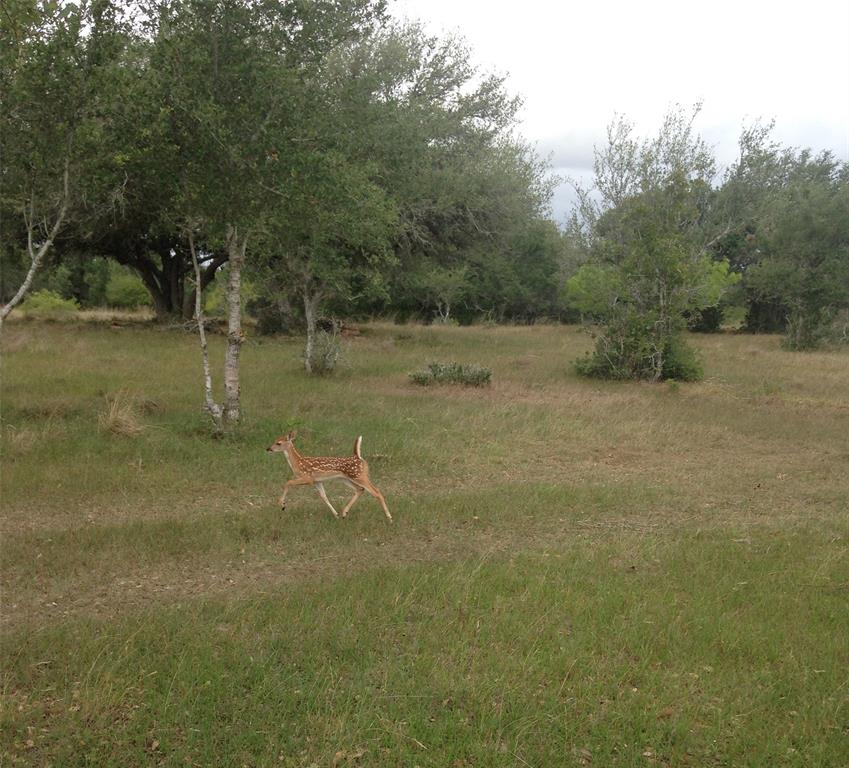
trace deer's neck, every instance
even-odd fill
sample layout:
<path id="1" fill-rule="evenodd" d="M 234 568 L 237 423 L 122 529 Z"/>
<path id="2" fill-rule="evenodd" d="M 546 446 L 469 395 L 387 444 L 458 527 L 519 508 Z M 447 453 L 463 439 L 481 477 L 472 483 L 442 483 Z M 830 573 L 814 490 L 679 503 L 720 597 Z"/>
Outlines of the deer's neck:
<path id="1" fill-rule="evenodd" d="M 292 471 L 295 475 L 299 475 L 301 472 L 301 456 L 293 446 L 284 450 L 284 454 L 289 465 Z"/>

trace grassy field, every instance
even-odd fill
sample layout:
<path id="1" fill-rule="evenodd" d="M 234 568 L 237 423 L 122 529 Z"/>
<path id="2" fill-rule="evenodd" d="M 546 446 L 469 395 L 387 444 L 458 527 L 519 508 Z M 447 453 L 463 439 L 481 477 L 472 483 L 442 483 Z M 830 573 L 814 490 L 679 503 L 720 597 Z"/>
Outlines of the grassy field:
<path id="1" fill-rule="evenodd" d="M 728 335 L 692 338 L 704 355 L 707 380 L 698 384 L 621 384 L 580 381 L 568 363 L 591 342 L 576 328 L 429 328 L 374 324 L 349 343 L 350 366 L 333 379 L 309 379 L 300 371 L 300 341 L 250 339 L 243 349 L 244 427 L 224 440 L 211 440 L 200 407 L 200 359 L 194 336 L 152 325 L 13 323 L 4 330 L 2 409 L 2 698 L 0 764 L 50 766 L 450 766 L 849 766 L 849 353 L 793 354 L 780 350 L 778 338 Z M 288 428 L 297 428 L 303 453 L 347 453 L 360 433 L 374 482 L 383 490 L 396 522 L 388 524 L 375 500 L 364 496 L 346 520 L 334 520 L 313 490 L 294 489 L 284 514 L 275 505 L 289 468 L 264 448 Z M 485 390 L 411 386 L 406 374 L 434 359 L 490 365 L 494 384 Z M 113 399 L 132 405 L 140 432 L 114 434 L 105 415 Z M 327 486 L 335 502 L 348 492 Z"/>

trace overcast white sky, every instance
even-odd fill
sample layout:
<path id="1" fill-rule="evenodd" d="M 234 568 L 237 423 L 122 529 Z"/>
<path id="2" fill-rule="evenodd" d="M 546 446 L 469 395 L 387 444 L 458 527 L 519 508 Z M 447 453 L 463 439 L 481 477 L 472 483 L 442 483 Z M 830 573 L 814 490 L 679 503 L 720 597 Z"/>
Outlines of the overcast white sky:
<path id="1" fill-rule="evenodd" d="M 845 0 L 813 0 L 791 3 L 755 0 L 717 1 L 711 3 L 597 0 L 567 3 L 548 0 L 524 0 L 518 3 L 477 0 L 390 0 L 390 7 L 396 17 L 421 20 L 433 33 L 460 32 L 471 44 L 477 64 L 483 69 L 508 74 L 508 89 L 524 98 L 520 131 L 544 155 L 551 154 L 556 173 L 587 178 L 591 169 L 593 144 L 603 143 L 605 127 L 617 111 L 633 121 L 642 135 L 653 135 L 670 105 L 704 102 L 697 128 L 713 146 L 721 165 L 733 161 L 741 125 L 759 118 L 776 120 L 775 138 L 785 144 L 832 150 L 844 160 L 849 159 L 849 2 Z M 571 188 L 563 184 L 554 196 L 554 217 L 561 222 L 572 202 Z"/>

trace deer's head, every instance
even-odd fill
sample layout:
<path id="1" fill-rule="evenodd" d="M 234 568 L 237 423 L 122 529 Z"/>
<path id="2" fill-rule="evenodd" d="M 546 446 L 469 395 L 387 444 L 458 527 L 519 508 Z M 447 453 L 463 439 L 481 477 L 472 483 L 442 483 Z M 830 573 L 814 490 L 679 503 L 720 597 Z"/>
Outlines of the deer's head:
<path id="1" fill-rule="evenodd" d="M 267 449 L 268 452 L 285 452 L 292 448 L 297 433 L 295 431 L 291 431 L 286 435 L 279 438 L 271 445 Z"/>

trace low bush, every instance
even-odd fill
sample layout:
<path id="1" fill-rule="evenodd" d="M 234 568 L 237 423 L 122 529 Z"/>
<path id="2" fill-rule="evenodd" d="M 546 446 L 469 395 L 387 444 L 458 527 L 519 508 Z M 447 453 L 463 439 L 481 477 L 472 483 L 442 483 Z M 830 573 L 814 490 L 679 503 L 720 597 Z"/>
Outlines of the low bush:
<path id="1" fill-rule="evenodd" d="M 830 309 L 821 309 L 815 313 L 808 315 L 798 312 L 790 314 L 787 321 L 786 334 L 782 341 L 782 346 L 786 349 L 796 351 L 803 351 L 812 350 L 824 347 L 841 346 L 849 344 L 849 309 L 836 310 Z"/>
<path id="2" fill-rule="evenodd" d="M 345 362 L 345 352 L 341 337 L 337 330 L 330 331 L 319 330 L 315 336 L 309 362 L 310 373 L 322 376 L 330 375 Z"/>
<path id="3" fill-rule="evenodd" d="M 75 300 L 64 298 L 56 292 L 44 289 L 36 292 L 29 296 L 21 305 L 21 312 L 27 316 L 45 319 L 62 319 L 72 316 L 78 312 L 79 306 Z"/>
<path id="4" fill-rule="evenodd" d="M 698 381 L 703 377 L 703 367 L 696 353 L 679 334 L 670 335 L 665 338 L 658 338 L 645 330 L 638 322 L 613 326 L 598 336 L 594 350 L 575 361 L 575 368 L 579 375 L 594 378 L 628 380 L 661 380 Z"/>
<path id="5" fill-rule="evenodd" d="M 411 380 L 415 384 L 426 386 L 433 384 L 459 384 L 478 387 L 486 386 L 491 383 L 492 370 L 488 368 L 473 364 L 466 365 L 453 362 L 445 363 L 431 362 L 426 369 L 408 374 Z"/>

